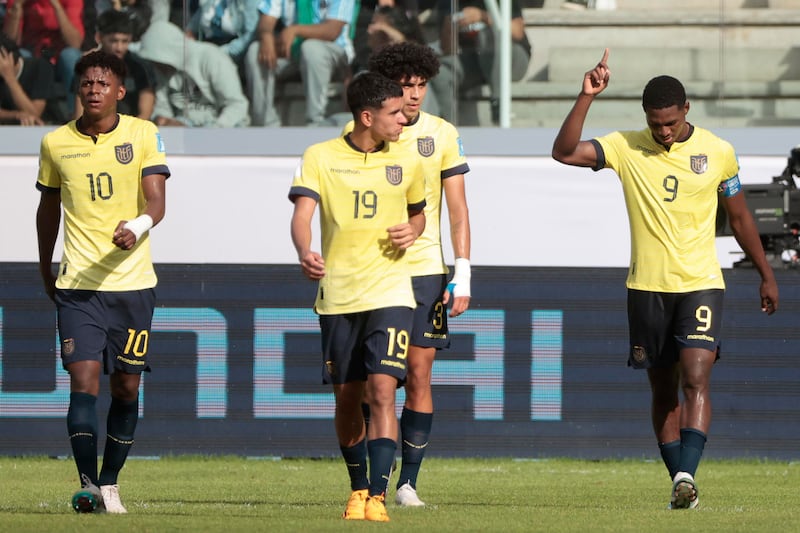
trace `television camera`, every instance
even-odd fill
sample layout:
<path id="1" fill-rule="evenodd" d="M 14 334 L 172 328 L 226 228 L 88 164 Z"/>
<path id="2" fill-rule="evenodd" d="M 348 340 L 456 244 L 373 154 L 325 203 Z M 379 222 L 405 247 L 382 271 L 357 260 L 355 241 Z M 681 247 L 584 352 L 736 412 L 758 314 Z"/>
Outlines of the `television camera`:
<path id="1" fill-rule="evenodd" d="M 775 176 L 770 184 L 750 184 L 742 185 L 742 191 L 754 220 L 766 254 L 773 266 L 784 266 L 788 257 L 797 257 L 796 251 L 800 250 L 800 193 L 795 178 L 800 176 L 800 144 L 791 150 L 786 167 L 779 176 Z M 716 236 L 730 236 L 734 234 L 729 225 L 726 210 L 720 205 L 717 212 Z M 734 264 L 734 267 L 753 266 L 746 258 L 744 260 Z M 789 266 L 800 266 L 798 262 Z"/>

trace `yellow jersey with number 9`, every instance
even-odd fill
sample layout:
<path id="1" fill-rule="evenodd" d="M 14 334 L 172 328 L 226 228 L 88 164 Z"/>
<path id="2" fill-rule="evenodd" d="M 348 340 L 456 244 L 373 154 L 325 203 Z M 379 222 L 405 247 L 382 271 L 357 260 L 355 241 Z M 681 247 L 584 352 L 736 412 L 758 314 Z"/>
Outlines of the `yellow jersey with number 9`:
<path id="1" fill-rule="evenodd" d="M 653 139 L 650 130 L 615 132 L 594 140 L 601 148 L 598 152 L 598 168 L 611 168 L 617 173 L 621 181 L 628 214 L 631 234 L 631 255 L 627 284 L 628 288 L 656 292 L 680 293 L 709 289 L 724 289 L 724 281 L 716 252 L 715 231 L 719 184 L 738 175 L 739 167 L 734 149 L 728 142 L 701 128 L 694 127 L 684 142 L 674 142 L 668 150 Z"/>
<path id="2" fill-rule="evenodd" d="M 164 146 L 157 128 L 153 123 L 125 115 L 118 115 L 118 123 L 110 132 L 95 137 L 82 133 L 74 120 L 45 135 L 41 143 L 37 189 L 44 191 L 51 189 L 60 191 L 64 217 L 64 249 L 56 284 L 57 288 L 108 291 L 125 291 L 152 288 L 158 283 L 152 264 L 148 231 L 144 234 L 131 250 L 123 250 L 112 244 L 113 232 L 121 220 L 132 220 L 141 214 L 145 205 L 141 182 L 143 177 L 154 174 L 169 176 Z"/>

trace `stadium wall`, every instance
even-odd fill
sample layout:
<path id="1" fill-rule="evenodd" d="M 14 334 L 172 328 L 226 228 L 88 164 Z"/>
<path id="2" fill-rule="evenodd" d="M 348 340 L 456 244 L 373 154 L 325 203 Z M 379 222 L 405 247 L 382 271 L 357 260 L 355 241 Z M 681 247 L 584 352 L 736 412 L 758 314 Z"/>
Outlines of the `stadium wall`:
<path id="1" fill-rule="evenodd" d="M 624 280 L 628 254 L 627 225 L 619 187 L 613 174 L 559 166 L 548 157 L 543 132 L 515 133 L 515 147 L 502 143 L 494 153 L 476 138 L 465 142 L 477 147 L 468 181 L 473 230 L 473 307 L 453 324 L 453 347 L 439 356 L 433 372 L 437 417 L 429 454 L 443 456 L 570 456 L 590 458 L 655 455 L 649 420 L 649 394 L 645 374 L 626 369 L 627 336 Z M 153 246 L 160 280 L 151 343 L 153 373 L 145 377 L 135 455 L 191 453 L 293 456 L 335 456 L 331 393 L 320 384 L 318 327 L 310 308 L 315 286 L 301 276 L 287 233 L 291 206 L 285 196 L 299 155 L 296 150 L 258 156 L 241 149 L 219 155 L 209 143 L 206 152 L 181 135 L 167 139 L 173 176 L 168 183 L 168 218 L 154 231 Z M 0 221 L 0 341 L 0 454 L 64 454 L 68 451 L 63 420 L 68 399 L 68 378 L 60 367 L 54 309 L 41 290 L 36 263 L 34 216 L 39 193 L 35 192 L 36 158 L 29 148 L 0 156 L 4 205 Z M 748 269 L 726 269 L 728 288 L 723 327 L 723 350 L 713 380 L 714 420 L 706 456 L 796 458 L 800 443 L 796 406 L 800 405 L 800 367 L 796 321 L 800 281 L 796 270 L 778 271 L 782 299 L 780 313 L 768 318 L 758 310 L 757 275 Z M 744 182 L 766 183 L 783 170 L 791 143 L 785 140 L 772 151 L 744 150 L 741 161 Z M 735 248 L 719 238 L 721 259 L 730 263 Z M 228 131 L 219 133 L 219 146 L 228 142 Z"/>

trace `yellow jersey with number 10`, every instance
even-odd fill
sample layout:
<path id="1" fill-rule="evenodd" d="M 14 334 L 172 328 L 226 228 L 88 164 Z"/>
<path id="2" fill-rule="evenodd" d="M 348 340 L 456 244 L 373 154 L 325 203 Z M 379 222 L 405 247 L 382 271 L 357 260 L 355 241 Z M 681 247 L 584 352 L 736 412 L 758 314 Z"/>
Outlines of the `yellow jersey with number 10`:
<path id="1" fill-rule="evenodd" d="M 121 220 L 131 220 L 142 214 L 145 204 L 141 183 L 143 176 L 155 174 L 169 175 L 163 142 L 154 123 L 125 115 L 118 115 L 118 123 L 112 130 L 95 138 L 79 131 L 74 120 L 46 134 L 41 142 L 37 188 L 41 190 L 54 189 L 60 190 L 64 216 L 64 250 L 56 284 L 57 288 L 108 291 L 125 291 L 152 288 L 157 282 L 152 262 L 147 231 L 131 250 L 122 250 L 112 243 L 113 232 Z"/>

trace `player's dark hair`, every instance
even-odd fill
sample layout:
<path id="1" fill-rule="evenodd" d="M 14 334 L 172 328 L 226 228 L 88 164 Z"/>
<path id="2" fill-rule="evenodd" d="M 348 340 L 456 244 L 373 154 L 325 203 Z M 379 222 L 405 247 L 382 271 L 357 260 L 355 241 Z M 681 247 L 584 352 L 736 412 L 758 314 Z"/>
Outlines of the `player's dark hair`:
<path id="1" fill-rule="evenodd" d="M 133 36 L 134 30 L 133 21 L 127 12 L 119 11 L 112 9 L 107 9 L 98 16 L 96 25 L 98 33 L 102 35 L 106 35 L 119 33 Z"/>
<path id="2" fill-rule="evenodd" d="M 6 52 L 12 54 L 15 64 L 19 61 L 20 55 L 19 47 L 16 42 L 3 32 L 0 32 L 0 48 L 6 49 Z"/>
<path id="3" fill-rule="evenodd" d="M 116 55 L 107 53 L 101 50 L 89 52 L 85 55 L 76 63 L 74 71 L 79 79 L 88 69 L 97 67 L 103 70 L 108 70 L 117 76 L 122 84 L 127 74 L 127 68 L 124 60 L 120 59 Z"/>
<path id="4" fill-rule="evenodd" d="M 652 109 L 662 109 L 674 106 L 683 107 L 686 102 L 686 95 L 684 87 L 680 81 L 673 77 L 664 75 L 651 79 L 644 88 L 642 98 L 642 105 L 645 110 Z"/>
<path id="5" fill-rule="evenodd" d="M 384 101 L 390 98 L 403 97 L 403 88 L 395 81 L 375 72 L 366 71 L 359 74 L 351 81 L 347 88 L 347 103 L 356 121 L 358 120 L 358 114 L 365 109 L 380 109 L 383 105 Z"/>
<path id="6" fill-rule="evenodd" d="M 379 73 L 398 82 L 410 77 L 417 76 L 426 80 L 430 80 L 438 74 L 440 66 L 440 62 L 435 52 L 430 46 L 413 42 L 406 42 L 391 44 L 381 49 L 372 55 L 368 61 L 368 70 Z"/>

